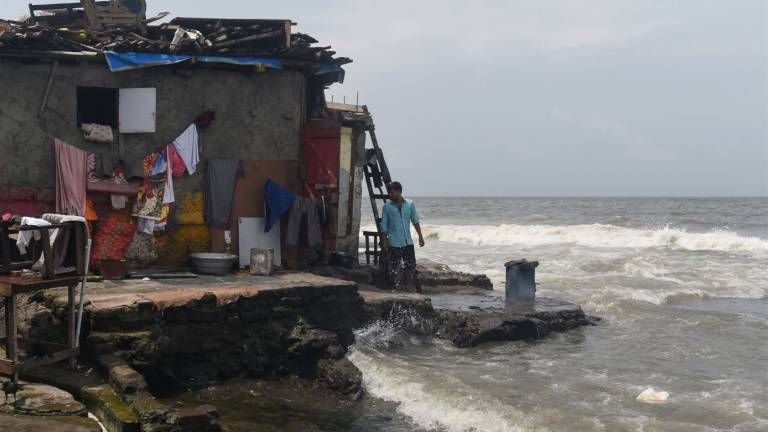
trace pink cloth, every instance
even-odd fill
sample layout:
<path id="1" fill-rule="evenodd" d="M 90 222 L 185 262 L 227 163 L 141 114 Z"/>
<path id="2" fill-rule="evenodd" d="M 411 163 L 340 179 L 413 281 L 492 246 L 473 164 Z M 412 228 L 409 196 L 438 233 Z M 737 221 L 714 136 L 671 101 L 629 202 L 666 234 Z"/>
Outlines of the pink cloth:
<path id="1" fill-rule="evenodd" d="M 56 138 L 54 141 L 56 162 L 56 213 L 77 216 L 84 216 L 86 203 L 87 165 L 88 153 L 70 145 Z"/>
<path id="2" fill-rule="evenodd" d="M 172 167 L 172 175 L 177 178 L 182 176 L 186 169 L 185 163 L 180 153 L 176 150 L 175 145 L 171 144 L 166 147 L 167 151 L 167 157 Z"/>

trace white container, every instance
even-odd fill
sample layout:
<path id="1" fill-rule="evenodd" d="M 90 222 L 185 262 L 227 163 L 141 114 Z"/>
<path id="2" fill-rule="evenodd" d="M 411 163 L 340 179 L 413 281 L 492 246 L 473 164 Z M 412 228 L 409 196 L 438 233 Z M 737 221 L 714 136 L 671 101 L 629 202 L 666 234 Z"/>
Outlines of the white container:
<path id="1" fill-rule="evenodd" d="M 254 248 L 251 249 L 250 262 L 250 274 L 253 275 L 269 276 L 271 274 L 274 254 L 274 249 L 266 249 Z"/>

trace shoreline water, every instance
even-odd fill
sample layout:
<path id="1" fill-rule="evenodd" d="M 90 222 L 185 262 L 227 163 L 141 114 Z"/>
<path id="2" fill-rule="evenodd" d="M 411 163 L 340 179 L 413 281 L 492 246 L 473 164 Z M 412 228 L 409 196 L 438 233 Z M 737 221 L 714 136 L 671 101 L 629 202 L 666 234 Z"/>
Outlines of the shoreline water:
<path id="1" fill-rule="evenodd" d="M 768 198 L 749 199 L 474 198 L 415 199 L 425 231 L 429 233 L 427 248 L 417 250 L 417 255 L 445 263 L 461 271 L 488 273 L 497 290 L 503 289 L 503 262 L 515 258 L 537 259 L 542 263 L 537 272 L 540 295 L 556 297 L 581 304 L 586 312 L 604 317 L 604 323 L 549 338 L 546 343 L 507 343 L 458 352 L 449 347 L 413 345 L 405 353 L 369 348 L 359 366 L 374 395 L 396 403 L 398 412 L 409 414 L 416 425 L 432 430 L 460 431 L 471 430 L 474 418 L 476 430 L 667 430 L 760 430 L 768 427 L 766 363 L 768 356 Z M 668 402 L 650 407 L 634 398 L 648 387 L 671 392 Z M 413 387 L 420 389 L 431 403 L 422 404 L 409 395 Z M 493 401 L 479 411 L 461 403 L 468 400 Z M 451 414 L 430 411 L 430 406 L 447 408 Z M 433 374 L 433 369 L 445 372 L 452 380 Z M 403 373 L 406 386 L 393 378 Z"/>

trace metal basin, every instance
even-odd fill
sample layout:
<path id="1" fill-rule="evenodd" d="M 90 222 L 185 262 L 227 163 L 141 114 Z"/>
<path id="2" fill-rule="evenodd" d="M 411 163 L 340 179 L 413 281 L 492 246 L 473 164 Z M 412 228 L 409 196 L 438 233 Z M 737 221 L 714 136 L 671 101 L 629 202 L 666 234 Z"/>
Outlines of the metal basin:
<path id="1" fill-rule="evenodd" d="M 214 275 L 225 275 L 229 273 L 238 257 L 234 254 L 218 253 L 197 253 L 189 255 L 195 267 L 199 273 Z"/>

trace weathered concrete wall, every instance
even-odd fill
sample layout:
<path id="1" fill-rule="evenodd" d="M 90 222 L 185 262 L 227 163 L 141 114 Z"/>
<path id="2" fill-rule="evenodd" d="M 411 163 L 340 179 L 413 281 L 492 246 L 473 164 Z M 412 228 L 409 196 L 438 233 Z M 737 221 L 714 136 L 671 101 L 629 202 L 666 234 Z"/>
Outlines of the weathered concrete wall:
<path id="1" fill-rule="evenodd" d="M 351 185 L 349 190 L 351 203 L 344 211 L 349 212 L 349 230 L 343 235 L 337 232 L 336 245 L 336 250 L 349 254 L 358 255 L 360 240 L 361 209 L 363 205 L 362 186 L 364 181 L 363 168 L 365 164 L 365 155 L 366 133 L 364 130 L 358 127 L 354 127 L 352 134 L 352 162 Z"/>
<path id="2" fill-rule="evenodd" d="M 203 134 L 201 161 L 211 157 L 262 160 L 298 160 L 303 111 L 304 79 L 300 72 L 286 71 L 249 72 L 244 70 L 186 69 L 178 73 L 171 67 L 158 67 L 112 74 L 103 63 L 61 64 L 52 87 L 48 108 L 41 119 L 37 115 L 51 68 L 48 62 L 28 64 L 13 59 L 0 59 L 0 152 L 3 158 L 3 169 L 0 173 L 0 186 L 25 186 L 42 189 L 53 189 L 55 184 L 52 142 L 54 136 L 89 152 L 118 156 L 118 144 L 99 144 L 85 141 L 76 123 L 77 113 L 76 86 L 97 86 L 121 88 L 144 87 L 157 87 L 157 132 L 152 134 L 123 134 L 123 157 L 134 159 L 156 151 L 179 135 L 204 110 L 216 111 L 217 119 L 213 126 Z M 180 193 L 199 191 L 204 176 L 197 175 L 175 182 Z"/>
<path id="3" fill-rule="evenodd" d="M 45 61 L 30 63 L 0 57 L 0 155 L 2 162 L 0 173 L 0 210 L 29 214 L 51 211 L 55 187 L 53 141 L 54 136 L 89 152 L 121 158 L 129 163 L 158 150 L 175 138 L 202 112 L 209 110 L 216 112 L 216 122 L 201 134 L 201 163 L 197 173 L 174 181 L 177 202 L 176 217 L 179 226 L 158 238 L 163 264 L 181 264 L 189 252 L 208 249 L 208 230 L 203 221 L 203 190 L 206 162 L 210 158 L 233 158 L 247 160 L 299 160 L 301 130 L 304 120 L 305 79 L 301 73 L 294 71 L 268 71 L 260 73 L 250 69 L 220 69 L 160 67 L 114 73 L 102 62 L 61 63 L 52 86 L 47 109 L 41 119 L 37 117 L 52 64 Z M 153 87 L 157 89 L 156 133 L 124 134 L 114 144 L 101 144 L 85 141 L 77 124 L 77 86 L 126 88 Z"/>

